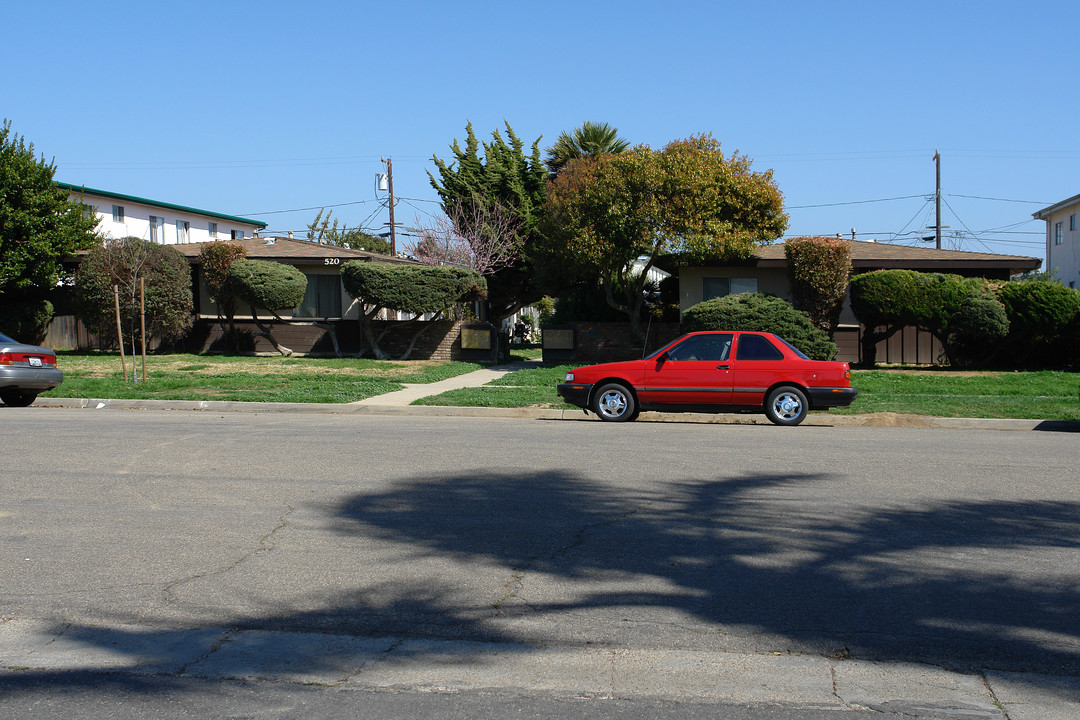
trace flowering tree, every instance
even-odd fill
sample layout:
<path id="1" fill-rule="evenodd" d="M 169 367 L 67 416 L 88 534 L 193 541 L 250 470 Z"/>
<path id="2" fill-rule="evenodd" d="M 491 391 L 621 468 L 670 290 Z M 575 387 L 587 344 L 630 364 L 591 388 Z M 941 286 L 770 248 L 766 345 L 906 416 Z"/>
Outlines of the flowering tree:
<path id="1" fill-rule="evenodd" d="M 502 204 L 474 199 L 471 203 L 454 205 L 447 214 L 438 218 L 429 226 L 418 223 L 420 238 L 410 249 L 416 259 L 428 265 L 451 265 L 470 269 L 486 277 L 492 275 L 505 268 L 513 267 L 520 258 L 521 244 L 518 233 L 522 223 L 516 211 Z"/>

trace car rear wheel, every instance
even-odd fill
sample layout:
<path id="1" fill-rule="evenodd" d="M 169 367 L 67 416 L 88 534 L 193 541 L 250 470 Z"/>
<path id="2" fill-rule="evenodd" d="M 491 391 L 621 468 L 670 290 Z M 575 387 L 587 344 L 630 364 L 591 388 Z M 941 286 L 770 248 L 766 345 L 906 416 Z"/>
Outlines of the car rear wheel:
<path id="1" fill-rule="evenodd" d="M 595 393 L 592 404 L 593 410 L 601 420 L 613 422 L 623 422 L 635 419 L 637 415 L 635 410 L 636 404 L 633 396 L 625 386 L 619 383 L 608 383 L 599 388 Z"/>
<path id="2" fill-rule="evenodd" d="M 805 418 L 809 409 L 809 405 L 806 396 L 800 389 L 790 386 L 782 386 L 769 393 L 764 407 L 765 413 L 769 420 L 775 424 L 785 426 L 794 426 L 800 424 Z"/>
<path id="3" fill-rule="evenodd" d="M 0 400 L 6 405 L 14 407 L 26 407 L 30 405 L 35 401 L 37 394 L 30 392 L 9 389 L 0 391 Z"/>

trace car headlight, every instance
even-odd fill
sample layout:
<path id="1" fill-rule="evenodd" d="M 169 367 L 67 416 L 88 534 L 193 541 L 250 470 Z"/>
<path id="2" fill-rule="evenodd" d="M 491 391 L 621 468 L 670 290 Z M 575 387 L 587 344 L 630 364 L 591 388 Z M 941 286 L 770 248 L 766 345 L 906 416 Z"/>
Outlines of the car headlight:
<path id="1" fill-rule="evenodd" d="M 564 381 L 568 383 L 574 381 L 574 374 L 571 372 L 567 372 L 565 376 Z"/>

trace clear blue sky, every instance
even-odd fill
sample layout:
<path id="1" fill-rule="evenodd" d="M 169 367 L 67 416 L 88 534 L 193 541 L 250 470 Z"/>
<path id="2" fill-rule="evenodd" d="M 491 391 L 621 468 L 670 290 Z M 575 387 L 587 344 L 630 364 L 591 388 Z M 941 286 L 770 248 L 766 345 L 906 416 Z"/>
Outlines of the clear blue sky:
<path id="1" fill-rule="evenodd" d="M 426 174 L 471 121 L 481 139 L 508 122 L 527 144 L 542 135 L 541 149 L 585 120 L 609 122 L 629 141 L 657 147 L 692 134 L 712 133 L 726 149 L 752 157 L 756 171 L 772 169 L 790 215 L 789 235 L 842 233 L 915 245 L 933 223 L 934 151 L 941 151 L 945 247 L 1043 257 L 1043 224 L 1030 213 L 1080 192 L 1080 95 L 1075 86 L 1080 6 L 1074 2 L 892 2 L 545 2 L 233 2 L 61 2 L 4 2 L 0 51 L 0 115 L 57 166 L 61 181 L 264 220 L 272 231 L 304 231 L 319 206 L 332 206 L 341 221 L 378 231 L 388 219 L 374 188 L 381 157 L 393 157 L 397 221 L 410 224 L 440 210 Z"/>

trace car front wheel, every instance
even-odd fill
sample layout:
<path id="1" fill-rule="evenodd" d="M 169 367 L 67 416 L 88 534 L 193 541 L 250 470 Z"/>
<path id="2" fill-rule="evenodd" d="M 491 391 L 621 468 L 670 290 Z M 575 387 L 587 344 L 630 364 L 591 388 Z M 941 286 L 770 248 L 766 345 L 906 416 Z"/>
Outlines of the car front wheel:
<path id="1" fill-rule="evenodd" d="M 31 405 L 37 397 L 36 393 L 14 390 L 5 390 L 0 392 L 0 400 L 6 405 L 13 407 L 26 407 Z"/>
<path id="2" fill-rule="evenodd" d="M 765 405 L 765 413 L 769 420 L 777 425 L 792 426 L 800 424 L 805 418 L 809 409 L 809 405 L 805 394 L 797 387 L 785 386 L 774 390 L 768 395 Z"/>
<path id="3" fill-rule="evenodd" d="M 592 405 L 594 411 L 601 420 L 613 422 L 623 422 L 632 420 L 636 417 L 634 397 L 624 385 L 617 383 L 608 383 L 598 389 L 595 394 Z"/>

